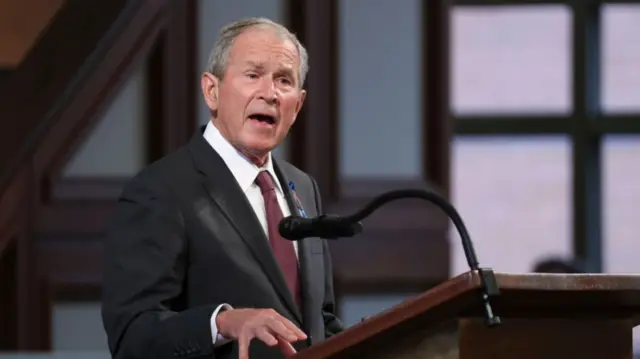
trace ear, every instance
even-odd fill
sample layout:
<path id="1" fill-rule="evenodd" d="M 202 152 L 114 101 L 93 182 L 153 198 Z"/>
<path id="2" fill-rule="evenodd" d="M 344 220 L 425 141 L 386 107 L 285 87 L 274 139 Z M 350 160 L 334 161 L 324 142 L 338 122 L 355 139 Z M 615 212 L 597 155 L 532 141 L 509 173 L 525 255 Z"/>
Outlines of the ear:
<path id="1" fill-rule="evenodd" d="M 212 113 L 216 113 L 218 108 L 219 98 L 218 99 L 219 87 L 219 79 L 212 74 L 207 72 L 202 74 L 201 85 L 203 96 L 207 105 Z"/>
<path id="2" fill-rule="evenodd" d="M 301 89 L 298 101 L 296 107 L 295 111 L 295 115 L 294 119 L 298 117 L 297 116 L 303 105 L 306 97 L 306 91 Z"/>

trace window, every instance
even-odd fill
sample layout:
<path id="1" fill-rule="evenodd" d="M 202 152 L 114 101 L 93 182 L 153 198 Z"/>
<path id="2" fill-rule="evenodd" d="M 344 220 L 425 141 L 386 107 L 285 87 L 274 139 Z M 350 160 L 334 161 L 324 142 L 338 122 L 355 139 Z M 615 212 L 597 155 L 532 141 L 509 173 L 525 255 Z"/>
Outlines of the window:
<path id="1" fill-rule="evenodd" d="M 543 112 L 566 113 L 570 111 L 571 95 L 570 61 L 571 44 L 570 39 L 571 17 L 567 7 L 562 5 L 547 6 L 457 7 L 452 13 L 452 101 L 454 112 L 459 114 Z"/>
<path id="2" fill-rule="evenodd" d="M 570 256 L 572 249 L 570 231 L 570 154 L 570 144 L 566 137 L 479 137 L 459 136 L 452 142 L 452 192 L 453 200 L 469 231 L 481 264 L 502 272 L 530 272 L 536 262 L 548 256 Z M 468 270 L 462 246 L 453 244 L 452 275 Z"/>
<path id="3" fill-rule="evenodd" d="M 523 5 L 514 0 L 514 6 L 482 6 L 482 0 L 471 6 L 458 5 L 453 14 L 452 53 L 452 108 L 459 137 L 453 143 L 453 197 L 466 215 L 481 261 L 500 270 L 528 271 L 534 259 L 544 254 L 584 257 L 590 271 L 627 272 L 640 270 L 633 248 L 638 245 L 640 227 L 633 204 L 640 201 L 640 127 L 636 125 L 640 119 L 640 46 L 633 35 L 640 33 L 640 0 L 633 4 L 603 4 L 597 7 L 591 2 L 574 1 L 570 5 Z M 600 94 L 603 112 L 597 114 L 606 125 L 593 125 L 581 114 L 590 113 L 590 108 L 573 108 L 574 98 L 576 106 L 592 106 L 581 100 L 591 93 Z M 516 251 L 526 261 L 518 262 L 495 253 L 500 247 Z M 602 179 L 601 188 L 582 188 L 587 182 L 585 175 Z M 457 247 L 453 266 L 458 271 L 465 267 Z M 602 238 L 584 230 L 601 227 L 592 221 L 602 221 Z M 595 50 L 595 57 L 573 52 L 580 49 Z M 532 198 L 547 202 L 537 205 L 526 202 Z M 604 137 L 600 148 L 590 139 Z M 500 204 L 503 215 L 487 203 Z M 600 73 L 580 73 L 585 69 L 599 69 Z M 503 189 L 492 192 L 499 180 Z M 484 163 L 490 170 L 474 169 Z M 595 197 L 602 193 L 602 207 Z M 583 191 L 573 196 L 573 187 Z M 487 254 L 482 253 L 484 245 L 490 248 Z M 579 227 L 572 230 L 575 217 Z M 495 135 L 504 136 L 497 144 Z M 511 232 L 504 222 L 515 227 Z M 517 212 L 524 206 L 529 211 Z"/>
<path id="4" fill-rule="evenodd" d="M 640 202 L 640 135 L 631 136 L 605 136 L 603 156 L 603 199 L 604 215 L 605 267 L 607 272 L 631 272 L 636 273 L 640 271 L 640 262 L 638 258 L 640 251 L 640 223 L 638 214 L 640 210 L 637 206 Z"/>
<path id="5" fill-rule="evenodd" d="M 640 42 L 636 40 L 640 30 L 640 5 L 610 5 L 603 5 L 602 20 L 602 73 L 603 77 L 602 106 L 605 112 L 627 112 L 640 110 L 640 71 L 638 71 L 640 62 Z"/>

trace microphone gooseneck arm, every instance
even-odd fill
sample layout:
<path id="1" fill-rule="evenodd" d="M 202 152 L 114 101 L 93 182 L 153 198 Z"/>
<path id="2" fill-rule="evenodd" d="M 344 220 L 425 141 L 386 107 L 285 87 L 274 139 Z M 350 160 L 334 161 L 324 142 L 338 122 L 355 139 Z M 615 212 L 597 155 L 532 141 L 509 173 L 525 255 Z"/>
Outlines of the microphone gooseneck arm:
<path id="1" fill-rule="evenodd" d="M 351 215 L 340 218 L 340 221 L 346 224 L 356 223 L 364 219 L 370 215 L 383 205 L 392 201 L 405 198 L 419 198 L 434 203 L 445 212 L 452 221 L 458 232 L 461 238 L 463 248 L 468 265 L 472 271 L 477 271 L 480 276 L 482 284 L 482 296 L 486 322 L 487 326 L 493 326 L 501 323 L 500 317 L 495 315 L 491 306 L 490 297 L 495 296 L 499 294 L 499 290 L 495 276 L 492 270 L 488 268 L 480 268 L 474 248 L 467 229 L 461 217 L 455 208 L 447 201 L 436 193 L 424 190 L 414 189 L 405 189 L 387 192 L 374 198 L 362 209 Z"/>
<path id="2" fill-rule="evenodd" d="M 350 223 L 354 223 L 364 219 L 372 214 L 383 205 L 392 201 L 405 198 L 420 198 L 436 204 L 450 217 L 462 240 L 466 258 L 469 266 L 473 270 L 478 270 L 479 265 L 476 254 L 467 229 L 463 222 L 460 215 L 452 205 L 435 193 L 423 190 L 411 189 L 397 190 L 388 192 L 378 196 L 373 199 L 360 210 L 352 215 L 342 217 L 341 220 Z"/>

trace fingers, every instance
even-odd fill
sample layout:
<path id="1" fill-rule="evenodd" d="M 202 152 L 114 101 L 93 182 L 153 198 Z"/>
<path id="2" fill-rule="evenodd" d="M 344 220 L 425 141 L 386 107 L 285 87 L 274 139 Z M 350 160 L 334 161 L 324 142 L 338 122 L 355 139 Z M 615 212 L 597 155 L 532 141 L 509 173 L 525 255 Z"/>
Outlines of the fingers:
<path id="1" fill-rule="evenodd" d="M 282 322 L 287 328 L 289 330 L 297 337 L 296 340 L 302 340 L 307 339 L 307 335 L 299 328 L 297 326 L 287 319 L 283 317 L 280 318 L 282 318 Z"/>
<path id="2" fill-rule="evenodd" d="M 307 338 L 306 334 L 299 328 L 289 320 L 276 312 L 270 309 L 271 318 L 273 319 L 269 323 L 271 328 L 283 337 L 290 341 L 294 341 L 303 340 Z"/>
<path id="3" fill-rule="evenodd" d="M 251 339 L 247 334 L 243 334 L 238 338 L 239 358 L 240 359 L 249 359 L 248 351 L 249 349 L 249 343 Z"/>
<path id="4" fill-rule="evenodd" d="M 238 309 L 225 312 L 218 315 L 217 321 L 220 333 L 229 337 L 234 337 L 238 340 L 239 359 L 249 359 L 249 348 L 251 340 L 256 338 L 271 347 L 278 345 L 280 349 L 285 356 L 293 356 L 296 352 L 291 343 L 306 339 L 307 335 L 299 328 L 289 320 L 272 309 L 262 310 L 250 309 Z"/>
<path id="5" fill-rule="evenodd" d="M 256 334 L 255 337 L 259 339 L 269 346 L 274 346 L 278 344 L 278 341 L 275 336 L 270 333 L 269 332 L 266 328 L 262 327 L 263 328 L 258 328 L 255 330 Z"/>
<path id="6" fill-rule="evenodd" d="M 296 351 L 294 347 L 293 347 L 291 343 L 283 340 L 279 340 L 278 343 L 279 346 L 281 351 L 285 357 L 289 357 L 295 355 Z"/>
<path id="7" fill-rule="evenodd" d="M 288 327 L 281 318 L 276 318 L 271 319 L 267 323 L 269 329 L 280 337 L 290 342 L 294 342 L 299 340 L 297 335 L 291 330 Z"/>

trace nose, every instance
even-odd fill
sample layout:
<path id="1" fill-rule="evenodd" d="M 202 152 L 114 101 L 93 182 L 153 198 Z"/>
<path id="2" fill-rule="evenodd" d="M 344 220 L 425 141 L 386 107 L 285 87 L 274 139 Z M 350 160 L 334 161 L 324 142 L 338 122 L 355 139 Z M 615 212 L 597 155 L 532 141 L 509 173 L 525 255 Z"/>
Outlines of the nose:
<path id="1" fill-rule="evenodd" d="M 263 99 L 266 102 L 270 104 L 276 103 L 278 99 L 278 95 L 274 80 L 268 76 L 264 76 L 261 82 L 259 98 Z"/>

